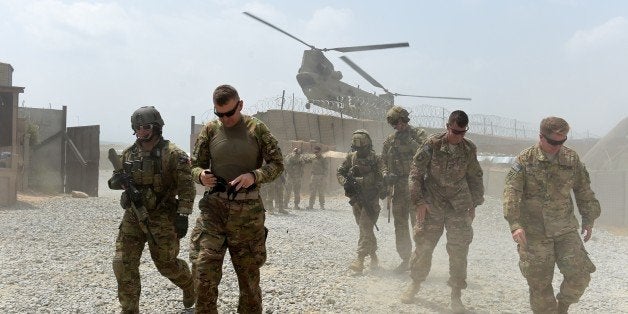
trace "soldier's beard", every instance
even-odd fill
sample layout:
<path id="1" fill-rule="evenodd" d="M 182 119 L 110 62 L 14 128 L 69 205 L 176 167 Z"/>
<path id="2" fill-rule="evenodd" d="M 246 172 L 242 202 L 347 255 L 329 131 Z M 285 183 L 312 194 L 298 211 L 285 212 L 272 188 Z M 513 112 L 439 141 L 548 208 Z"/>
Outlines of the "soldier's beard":
<path id="1" fill-rule="evenodd" d="M 361 158 L 367 157 L 370 149 L 366 148 L 359 148 L 361 149 L 357 149 L 356 152 L 357 156 Z"/>

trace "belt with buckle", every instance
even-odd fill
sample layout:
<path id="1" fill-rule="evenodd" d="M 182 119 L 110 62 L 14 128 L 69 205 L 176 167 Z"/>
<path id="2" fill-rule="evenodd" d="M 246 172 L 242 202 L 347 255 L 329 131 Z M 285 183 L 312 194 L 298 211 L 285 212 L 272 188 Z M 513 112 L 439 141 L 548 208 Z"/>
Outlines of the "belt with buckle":
<path id="1" fill-rule="evenodd" d="M 258 199 L 259 197 L 259 190 L 247 191 L 245 190 L 241 192 L 237 192 L 234 197 L 234 195 L 227 192 L 222 192 L 216 193 L 217 196 L 224 199 L 233 200 L 251 200 Z"/>

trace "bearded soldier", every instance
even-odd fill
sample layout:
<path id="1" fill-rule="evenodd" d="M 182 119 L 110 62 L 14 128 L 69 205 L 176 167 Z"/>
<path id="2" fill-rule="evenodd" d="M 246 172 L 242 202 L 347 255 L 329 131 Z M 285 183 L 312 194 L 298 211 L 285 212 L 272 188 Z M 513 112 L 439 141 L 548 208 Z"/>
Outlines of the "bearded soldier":
<path id="1" fill-rule="evenodd" d="M 266 125 L 259 120 L 241 113 L 244 104 L 235 88 L 229 85 L 221 85 L 216 88 L 213 94 L 214 113 L 218 119 L 209 122 L 202 129 L 196 141 L 192 158 L 192 176 L 194 180 L 210 189 L 198 203 L 201 211 L 200 230 L 192 239 L 192 247 L 200 250 L 195 260 L 196 280 L 198 295 L 196 305 L 196 313 L 217 313 L 218 287 L 222 277 L 223 262 L 225 254 L 228 249 L 238 280 L 240 292 L 238 306 L 238 313 L 262 313 L 262 298 L 260 284 L 260 269 L 266 260 L 266 236 L 268 231 L 265 227 L 265 213 L 259 193 L 259 186 L 277 178 L 283 170 L 283 158 L 277 142 Z"/>
<path id="2" fill-rule="evenodd" d="M 400 264 L 395 270 L 398 272 L 403 272 L 409 270 L 409 261 L 412 251 L 412 241 L 410 233 L 409 219 L 413 227 L 415 224 L 415 216 L 410 201 L 408 185 L 408 177 L 413 156 L 426 138 L 425 130 L 413 127 L 408 124 L 410 120 L 408 111 L 402 107 L 394 106 L 387 113 L 387 122 L 395 129 L 394 133 L 389 135 L 384 142 L 382 154 L 383 167 L 383 176 L 385 181 L 389 188 L 392 199 L 392 211 L 394 220 L 396 247 L 398 253 L 402 260 Z"/>
<path id="3" fill-rule="evenodd" d="M 475 144 L 463 137 L 468 129 L 468 116 L 464 111 L 456 110 L 451 113 L 448 120 L 446 132 L 430 136 L 414 156 L 410 173 L 410 187 L 411 199 L 416 209 L 417 222 L 415 229 L 416 250 L 411 262 L 411 283 L 400 299 L 405 303 L 411 303 L 421 284 L 426 278 L 430 270 L 433 251 L 445 229 L 447 241 L 446 247 L 449 257 L 449 269 L 450 277 L 447 283 L 451 288 L 451 308 L 457 314 L 465 311 L 461 298 L 461 291 L 466 288 L 468 250 L 473 238 L 472 222 L 475 216 L 475 208 L 484 202 L 483 172 L 477 159 L 477 150 Z"/>
<path id="4" fill-rule="evenodd" d="M 131 116 L 132 128 L 137 138 L 135 144 L 125 150 L 119 160 L 126 166 L 115 171 L 108 184 L 111 189 L 125 189 L 121 197 L 121 206 L 126 209 L 118 233 L 113 267 L 118 285 L 118 296 L 123 313 L 139 313 L 140 283 L 139 264 L 144 246 L 147 241 L 151 257 L 159 272 L 177 286 L 183 290 L 183 303 L 185 307 L 193 306 L 195 299 L 193 279 L 186 262 L 177 258 L 180 247 L 179 239 L 186 235 L 188 227 L 188 216 L 192 211 L 195 194 L 195 190 L 191 176 L 189 158 L 187 154 L 172 143 L 162 137 L 162 130 L 164 123 L 159 112 L 152 105 L 138 108 Z M 141 222 L 134 212 L 139 206 L 146 210 L 147 218 Z M 137 193 L 129 196 L 131 183 Z"/>
<path id="5" fill-rule="evenodd" d="M 345 194 L 350 200 L 356 222 L 359 227 L 359 235 L 357 253 L 357 259 L 350 264 L 349 268 L 360 275 L 364 268 L 364 261 L 366 256 L 370 256 L 370 269 L 375 269 L 380 265 L 376 254 L 377 242 L 373 229 L 376 224 L 380 210 L 378 196 L 385 198 L 385 191 L 382 184 L 381 167 L 381 159 L 373 153 L 371 137 L 366 130 L 356 130 L 352 136 L 352 151 L 347 156 L 337 171 L 338 182 L 345 188 Z"/>
<path id="6" fill-rule="evenodd" d="M 578 222 L 574 214 L 574 206 L 571 193 L 575 196 L 578 209 L 582 217 L 582 233 L 586 243 L 591 237 L 594 220 L 600 216 L 601 210 L 599 203 L 590 187 L 589 174 L 575 151 L 562 145 L 567 139 L 569 125 L 565 120 L 557 117 L 549 117 L 542 120 L 540 125 L 539 142 L 518 155 L 507 176 L 503 197 L 504 216 L 509 224 L 513 240 L 517 243 L 519 258 L 519 267 L 529 286 L 531 308 L 534 313 L 567 313 L 570 304 L 578 302 L 590 280 L 590 275 L 596 268 L 589 258 L 578 232 Z M 564 277 L 559 293 L 555 296 L 552 283 L 555 263 Z"/>

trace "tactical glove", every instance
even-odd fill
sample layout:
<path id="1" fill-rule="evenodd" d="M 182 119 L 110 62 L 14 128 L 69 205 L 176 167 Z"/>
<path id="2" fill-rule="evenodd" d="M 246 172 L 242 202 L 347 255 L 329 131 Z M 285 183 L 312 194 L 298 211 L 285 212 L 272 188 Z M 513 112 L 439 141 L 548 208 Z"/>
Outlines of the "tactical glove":
<path id="1" fill-rule="evenodd" d="M 361 176 L 361 172 L 359 167 L 356 164 L 349 169 L 349 174 L 355 177 L 357 177 Z"/>
<path id="2" fill-rule="evenodd" d="M 180 214 L 176 216 L 174 223 L 175 230 L 179 239 L 183 238 L 187 233 L 188 227 L 188 216 Z"/>
<path id="3" fill-rule="evenodd" d="M 131 207 L 131 200 L 126 191 L 122 193 L 120 199 L 120 206 L 124 209 L 132 208 Z"/>

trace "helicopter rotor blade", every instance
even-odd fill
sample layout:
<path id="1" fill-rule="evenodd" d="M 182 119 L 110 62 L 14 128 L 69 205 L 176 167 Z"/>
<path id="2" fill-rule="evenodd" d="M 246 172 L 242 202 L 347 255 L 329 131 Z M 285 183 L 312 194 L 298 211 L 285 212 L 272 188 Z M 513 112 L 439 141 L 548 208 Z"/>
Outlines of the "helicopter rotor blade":
<path id="1" fill-rule="evenodd" d="M 389 91 L 385 88 L 377 81 L 362 69 L 356 64 L 349 59 L 349 58 L 345 56 L 341 56 L 340 59 L 341 59 L 357 72 L 370 83 L 374 86 L 381 88 L 385 91 L 387 92 Z"/>
<path id="2" fill-rule="evenodd" d="M 465 100 L 469 101 L 473 100 L 471 98 L 451 97 L 435 96 L 417 95 L 405 94 L 393 93 L 394 96 L 414 97 L 421 98 L 425 98 L 444 99 L 461 100 Z"/>
<path id="3" fill-rule="evenodd" d="M 403 43 L 380 44 L 378 45 L 356 46 L 345 47 L 329 48 L 325 48 L 321 50 L 326 51 L 332 50 L 342 52 L 346 52 L 363 51 L 368 50 L 387 49 L 392 48 L 409 47 L 409 43 L 405 42 Z"/>
<path id="4" fill-rule="evenodd" d="M 242 13 L 268 26 L 292 38 L 298 41 L 312 49 L 317 49 L 316 47 L 307 43 L 302 40 L 283 30 L 264 20 L 252 14 L 247 12 Z"/>

